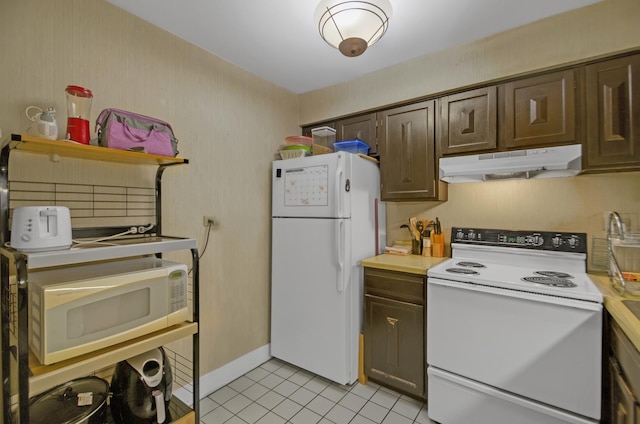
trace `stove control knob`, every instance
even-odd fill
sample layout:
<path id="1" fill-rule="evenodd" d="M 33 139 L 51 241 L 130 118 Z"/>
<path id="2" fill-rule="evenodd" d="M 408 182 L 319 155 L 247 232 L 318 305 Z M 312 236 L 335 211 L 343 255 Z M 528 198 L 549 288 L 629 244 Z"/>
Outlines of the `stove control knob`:
<path id="1" fill-rule="evenodd" d="M 562 243 L 562 241 L 561 237 L 557 236 L 554 236 L 552 239 L 552 245 L 557 248 L 558 247 L 560 247 Z"/>

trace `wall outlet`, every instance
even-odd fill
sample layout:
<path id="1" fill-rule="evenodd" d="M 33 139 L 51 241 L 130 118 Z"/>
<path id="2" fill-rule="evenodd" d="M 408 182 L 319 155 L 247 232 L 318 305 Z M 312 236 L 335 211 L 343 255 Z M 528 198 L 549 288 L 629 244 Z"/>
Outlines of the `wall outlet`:
<path id="1" fill-rule="evenodd" d="M 216 219 L 212 216 L 204 216 L 203 219 L 203 224 L 204 226 L 208 226 L 210 223 L 212 227 L 213 226 L 217 225 L 217 223 Z"/>

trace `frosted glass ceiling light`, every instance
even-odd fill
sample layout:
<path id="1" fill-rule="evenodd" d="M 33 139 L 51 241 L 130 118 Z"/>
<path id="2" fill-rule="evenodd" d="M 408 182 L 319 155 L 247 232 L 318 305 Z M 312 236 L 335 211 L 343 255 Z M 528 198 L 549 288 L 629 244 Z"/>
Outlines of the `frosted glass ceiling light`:
<path id="1" fill-rule="evenodd" d="M 383 36 L 387 29 L 392 10 L 390 2 L 386 0 L 352 1 L 328 0 L 322 0 L 315 10 L 315 17 L 321 37 L 331 46 L 340 50 L 345 56 L 354 57 L 361 55 L 367 48 L 375 43 Z"/>

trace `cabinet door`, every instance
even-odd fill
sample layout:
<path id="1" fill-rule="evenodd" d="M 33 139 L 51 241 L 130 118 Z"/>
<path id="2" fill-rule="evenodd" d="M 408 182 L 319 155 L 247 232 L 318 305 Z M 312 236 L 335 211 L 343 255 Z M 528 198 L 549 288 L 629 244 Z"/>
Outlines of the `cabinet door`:
<path id="1" fill-rule="evenodd" d="M 505 84 L 505 91 L 504 96 L 505 102 L 504 139 L 506 148 L 524 148 L 531 146 L 550 144 L 560 144 L 575 141 L 576 123 L 575 79 L 573 70 L 568 70 L 515 81 Z"/>
<path id="2" fill-rule="evenodd" d="M 434 114 L 435 101 L 428 101 L 379 112 L 381 128 L 379 132 L 380 163 L 381 173 L 381 198 L 385 201 L 410 200 L 433 200 L 436 196 L 436 169 L 434 137 Z"/>
<path id="3" fill-rule="evenodd" d="M 365 333 L 365 372 L 367 377 L 382 384 L 419 397 L 424 397 L 425 390 L 424 371 L 424 306 L 392 300 L 371 295 L 365 295 L 366 318 Z"/>
<path id="4" fill-rule="evenodd" d="M 357 139 L 364 142 L 370 146 L 369 155 L 377 155 L 376 115 L 375 113 L 339 120 L 337 121 L 336 134 L 337 141 L 353 140 Z"/>
<path id="5" fill-rule="evenodd" d="M 615 359 L 610 358 L 611 394 L 611 424 L 637 424 L 640 418 L 637 414 L 638 404 L 635 399 L 632 392 L 626 382 Z"/>
<path id="6" fill-rule="evenodd" d="M 586 168 L 640 166 L 640 97 L 640 55 L 637 55 L 594 64 L 586 67 L 586 93 L 587 103 L 586 107 L 587 119 L 587 157 Z"/>
<path id="7" fill-rule="evenodd" d="M 441 155 L 445 155 L 493 149 L 497 148 L 497 87 L 493 86 L 478 89 L 443 97 L 439 101 L 440 115 L 439 113 L 438 140 Z"/>

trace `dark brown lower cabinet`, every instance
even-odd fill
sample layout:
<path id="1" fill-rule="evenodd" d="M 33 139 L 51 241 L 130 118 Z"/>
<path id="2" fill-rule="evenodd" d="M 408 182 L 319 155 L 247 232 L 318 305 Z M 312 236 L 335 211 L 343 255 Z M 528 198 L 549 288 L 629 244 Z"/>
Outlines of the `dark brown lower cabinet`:
<path id="1" fill-rule="evenodd" d="M 609 398 L 610 402 L 608 418 L 611 424 L 640 424 L 640 353 L 616 323 L 611 320 L 609 370 Z"/>
<path id="2" fill-rule="evenodd" d="M 425 314 L 425 276 L 369 268 L 365 268 L 365 284 L 364 367 L 367 378 L 379 384 L 422 399 L 426 399 Z"/>

